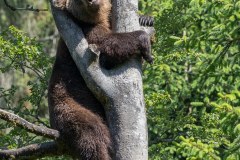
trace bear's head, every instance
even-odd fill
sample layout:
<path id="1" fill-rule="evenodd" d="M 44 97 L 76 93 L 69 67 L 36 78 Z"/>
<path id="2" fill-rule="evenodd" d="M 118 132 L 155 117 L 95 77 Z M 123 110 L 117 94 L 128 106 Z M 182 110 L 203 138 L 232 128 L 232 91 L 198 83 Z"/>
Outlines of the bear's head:
<path id="1" fill-rule="evenodd" d="M 70 13 L 78 20 L 85 22 L 94 24 L 104 22 L 107 20 L 108 21 L 111 8 L 111 4 L 110 0 L 53 0 L 53 4 L 54 6 L 63 10 L 67 10 Z"/>

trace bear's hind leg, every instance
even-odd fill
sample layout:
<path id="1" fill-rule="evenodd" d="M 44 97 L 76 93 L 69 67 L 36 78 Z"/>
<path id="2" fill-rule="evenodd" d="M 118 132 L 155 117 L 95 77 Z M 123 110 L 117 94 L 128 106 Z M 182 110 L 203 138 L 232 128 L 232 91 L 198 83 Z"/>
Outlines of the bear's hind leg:
<path id="1" fill-rule="evenodd" d="M 55 108 L 55 120 L 56 128 L 60 133 L 62 135 L 61 140 L 66 144 L 69 151 L 75 158 L 79 158 L 83 160 L 110 160 L 111 145 L 110 134 L 108 128 L 101 118 L 98 115 L 83 107 L 71 99 L 72 100 L 65 101 L 65 104 Z"/>

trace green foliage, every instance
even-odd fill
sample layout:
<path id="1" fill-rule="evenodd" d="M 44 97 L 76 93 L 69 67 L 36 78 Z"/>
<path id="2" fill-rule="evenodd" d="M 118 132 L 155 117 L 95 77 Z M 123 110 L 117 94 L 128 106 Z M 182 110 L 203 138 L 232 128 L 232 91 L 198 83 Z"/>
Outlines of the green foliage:
<path id="1" fill-rule="evenodd" d="M 16 27 L 21 29 L 22 31 L 27 32 L 30 37 L 37 37 L 36 39 L 40 41 L 44 45 L 44 49 L 45 53 L 50 53 L 53 55 L 55 52 L 56 43 L 58 39 L 58 33 L 56 28 L 54 22 L 50 9 L 50 4 L 48 0 L 12 0 L 7 2 L 14 7 L 19 8 L 26 8 L 26 6 L 33 6 L 33 8 L 42 9 L 46 9 L 49 11 L 34 12 L 21 10 L 13 11 L 6 6 L 3 0 L 1 0 L 0 3 L 0 32 L 3 30 L 7 29 L 10 25 L 14 25 Z"/>
<path id="2" fill-rule="evenodd" d="M 149 133 L 149 147 L 150 159 L 235 159 L 240 159 L 239 131 L 240 127 L 240 117 L 239 113 L 240 99 L 239 95 L 240 89 L 240 29 L 239 25 L 240 15 L 240 2 L 235 0 L 213 0 L 209 1 L 203 0 L 152 0 L 150 1 L 140 0 L 143 14 L 150 13 L 155 16 L 155 25 L 157 42 L 153 46 L 153 50 L 155 57 L 154 65 L 150 66 L 146 66 L 144 73 L 144 85 L 148 117 Z"/>
<path id="3" fill-rule="evenodd" d="M 33 38 L 27 37 L 24 33 L 12 26 L 8 29 L 0 33 L 0 71 L 2 74 L 9 73 L 13 73 L 15 79 L 9 89 L 4 86 L 0 85 L 0 92 L 1 108 L 6 110 L 11 111 L 20 116 L 35 124 L 48 125 L 49 120 L 48 119 L 47 107 L 46 98 L 46 91 L 52 64 L 52 59 L 44 53 L 41 45 Z M 3 121 L 0 121 L 0 132 L 1 136 L 0 141 L 0 146 L 4 148 L 16 148 L 24 146 L 28 144 L 42 142 L 47 140 L 43 138 L 29 133 L 28 132 Z M 22 82 L 20 83 L 17 81 L 21 81 L 25 82 L 24 87 L 21 86 Z"/>
<path id="4" fill-rule="evenodd" d="M 142 14 L 152 14 L 155 18 L 156 42 L 153 46 L 155 61 L 153 65 L 147 66 L 144 72 L 144 85 L 148 118 L 149 136 L 149 155 L 152 160 L 166 159 L 173 160 L 183 159 L 194 160 L 204 159 L 215 160 L 221 159 L 234 160 L 240 159 L 240 57 L 240 30 L 239 26 L 240 16 L 240 2 L 235 0 L 140 0 L 140 6 Z M 12 12 L 7 9 L 1 0 L 0 3 L 0 71 L 2 75 L 11 75 L 9 87 L 0 84 L 0 98 L 1 108 L 11 111 L 32 122 L 43 125 L 48 125 L 48 117 L 46 99 L 46 89 L 52 61 L 46 53 L 52 51 L 53 45 L 49 43 L 49 39 L 55 41 L 55 31 L 52 19 L 49 12 L 42 12 L 38 14 L 22 12 Z M 30 134 L 4 121 L 0 121 L 0 146 L 4 148 L 17 148 L 28 144 L 47 141 L 41 137 Z M 12 26 L 8 29 L 3 31 L 10 23 L 20 27 L 31 35 L 38 35 L 40 40 L 44 40 L 44 48 L 36 39 L 27 37 L 20 31 Z M 29 4 L 33 4 L 37 8 L 47 8 L 47 3 L 42 1 L 37 4 L 31 0 L 26 0 Z M 22 1 L 12 0 L 11 4 L 21 7 Z M 71 159 L 67 157 L 44 158 L 45 159 Z"/>

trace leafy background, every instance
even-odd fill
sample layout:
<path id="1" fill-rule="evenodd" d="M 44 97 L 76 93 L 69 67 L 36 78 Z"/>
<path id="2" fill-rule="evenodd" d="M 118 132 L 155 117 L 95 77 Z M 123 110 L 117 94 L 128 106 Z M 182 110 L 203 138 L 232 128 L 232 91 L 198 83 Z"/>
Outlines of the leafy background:
<path id="1" fill-rule="evenodd" d="M 229 160 L 240 160 L 240 29 L 240 0 L 139 0 L 140 13 L 154 16 L 155 20 L 156 40 L 152 47 L 155 60 L 153 65 L 144 64 L 144 87 L 148 121 L 149 137 L 149 159 L 154 160 L 168 159 L 173 160 L 197 160 L 201 159 L 212 160 L 224 159 Z M 49 125 L 46 97 L 46 90 L 53 60 L 58 36 L 50 11 L 37 13 L 24 11 L 10 11 L 0 0 L 0 107 L 13 112 L 30 121 L 40 125 Z M 47 140 L 18 128 L 13 125 L 0 120 L 0 149 L 21 147 L 27 144 L 42 142 Z M 23 6 L 30 4 L 37 8 L 49 8 L 48 1 L 39 0 L 39 1 L 28 0 L 20 1 L 14 0 L 10 3 L 17 6 Z M 71 159 L 67 157 L 61 156 L 59 157 L 48 157 L 42 159 Z"/>

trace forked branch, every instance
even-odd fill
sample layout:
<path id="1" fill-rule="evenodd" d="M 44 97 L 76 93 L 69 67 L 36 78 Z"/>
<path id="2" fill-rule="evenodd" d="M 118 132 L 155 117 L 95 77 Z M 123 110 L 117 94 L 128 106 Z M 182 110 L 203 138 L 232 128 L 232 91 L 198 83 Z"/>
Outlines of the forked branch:
<path id="1" fill-rule="evenodd" d="M 0 150 L 0 159 L 25 159 L 23 160 L 38 158 L 51 155 L 58 155 L 63 154 L 63 148 L 59 146 L 57 142 L 53 141 L 49 142 L 47 142 L 39 144 L 32 144 L 21 148 L 9 150 Z M 43 136 L 55 140 L 59 138 L 59 132 L 56 130 L 48 128 L 43 126 L 39 126 L 31 123 L 24 119 L 14 114 L 1 109 L 0 110 L 0 119 L 10 122 L 28 131 L 37 135 Z"/>
<path id="2" fill-rule="evenodd" d="M 27 130 L 28 131 L 37 135 L 43 136 L 52 139 L 58 139 L 60 134 L 59 133 L 57 130 L 51 129 L 44 126 L 40 126 L 33 124 L 22 118 L 14 114 L 1 109 L 0 110 L 0 118 L 9 122 L 11 122 L 16 125 L 22 128 Z"/>

